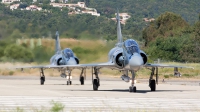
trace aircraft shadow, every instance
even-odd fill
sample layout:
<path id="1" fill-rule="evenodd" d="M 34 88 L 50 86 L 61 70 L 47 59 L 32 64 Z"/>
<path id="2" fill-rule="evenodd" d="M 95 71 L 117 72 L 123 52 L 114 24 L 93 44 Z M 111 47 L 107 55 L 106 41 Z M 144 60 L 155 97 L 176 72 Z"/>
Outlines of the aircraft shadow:
<path id="1" fill-rule="evenodd" d="M 137 93 L 143 93 L 156 92 L 178 92 L 191 91 L 196 91 L 194 90 L 158 90 L 154 91 L 146 90 L 137 90 L 136 94 Z M 94 91 L 95 92 L 101 91 L 110 92 L 129 92 L 129 90 L 127 89 L 113 89 L 111 90 L 102 90 Z M 70 91 L 92 91 L 94 90 L 67 90 Z"/>
<path id="2" fill-rule="evenodd" d="M 85 85 L 77 84 L 68 85 L 66 84 L 44 84 L 47 85 L 60 85 L 73 86 L 81 86 L 88 85 L 92 85 L 90 84 L 83 84 Z"/>

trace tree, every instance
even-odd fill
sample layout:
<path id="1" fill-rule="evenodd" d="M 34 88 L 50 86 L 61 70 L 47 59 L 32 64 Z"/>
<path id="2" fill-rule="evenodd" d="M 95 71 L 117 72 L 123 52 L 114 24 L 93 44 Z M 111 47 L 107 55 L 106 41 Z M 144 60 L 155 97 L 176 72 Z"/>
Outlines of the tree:
<path id="1" fill-rule="evenodd" d="M 12 44 L 14 45 L 11 45 L 7 46 L 5 50 L 4 51 L 4 56 L 8 57 L 6 58 L 11 58 L 11 59 L 23 61 L 28 62 L 33 61 L 34 56 L 33 55 L 33 54 L 30 49 L 24 48 L 23 46 Z"/>
<path id="2" fill-rule="evenodd" d="M 185 27 L 188 27 L 188 25 L 186 21 L 181 18 L 181 16 L 171 12 L 165 12 L 165 13 L 160 15 L 156 20 L 155 22 L 151 22 L 149 25 L 149 26 L 146 27 L 143 32 L 143 39 L 144 39 L 146 44 L 145 44 L 146 46 L 149 42 L 154 41 L 155 38 L 160 37 L 170 37 L 182 35 L 181 34 Z"/>

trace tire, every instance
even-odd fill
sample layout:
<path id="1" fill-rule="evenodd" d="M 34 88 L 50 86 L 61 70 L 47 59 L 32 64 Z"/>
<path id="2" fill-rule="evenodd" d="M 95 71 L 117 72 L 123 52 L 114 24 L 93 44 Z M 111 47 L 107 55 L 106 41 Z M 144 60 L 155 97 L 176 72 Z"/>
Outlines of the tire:
<path id="1" fill-rule="evenodd" d="M 72 81 L 70 81 L 69 84 L 72 85 Z"/>
<path id="2" fill-rule="evenodd" d="M 134 86 L 135 87 L 130 86 L 129 88 L 129 92 L 136 92 L 136 87 Z"/>
<path id="3" fill-rule="evenodd" d="M 99 84 L 97 79 L 94 79 L 93 82 L 93 90 L 96 91 L 98 90 L 98 86 Z"/>
<path id="4" fill-rule="evenodd" d="M 129 92 L 133 92 L 132 86 L 129 87 Z"/>
<path id="5" fill-rule="evenodd" d="M 81 77 L 80 78 L 81 85 L 84 85 L 84 77 L 83 76 Z"/>
<path id="6" fill-rule="evenodd" d="M 136 92 L 136 87 L 134 85 L 133 90 L 133 92 Z"/>
<path id="7" fill-rule="evenodd" d="M 45 79 L 45 77 L 41 77 L 40 80 L 40 84 L 43 85 L 44 85 Z"/>
<path id="8" fill-rule="evenodd" d="M 155 91 L 156 89 L 156 82 L 153 78 L 153 81 L 152 79 L 150 85 L 151 91 Z"/>

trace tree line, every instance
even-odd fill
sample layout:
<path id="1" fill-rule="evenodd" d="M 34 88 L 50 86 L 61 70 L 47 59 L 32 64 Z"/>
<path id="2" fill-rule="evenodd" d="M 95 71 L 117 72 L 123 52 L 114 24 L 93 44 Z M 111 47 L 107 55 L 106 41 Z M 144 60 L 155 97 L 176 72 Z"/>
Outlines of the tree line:
<path id="1" fill-rule="evenodd" d="M 143 31 L 143 38 L 145 41 L 146 50 L 149 55 L 151 55 L 151 58 L 154 59 L 160 58 L 166 60 L 176 61 L 183 62 L 200 62 L 200 57 L 199 59 L 200 51 L 200 20 L 193 25 L 189 25 L 181 16 L 174 13 L 168 12 L 161 14 L 156 20 L 156 21 L 150 23 Z"/>
<path id="2" fill-rule="evenodd" d="M 164 0 L 162 3 L 156 0 L 143 2 L 141 1 L 135 1 L 134 4 L 129 0 L 125 1 L 120 1 L 114 2 L 113 0 L 107 1 L 84 0 L 89 7 L 93 7 L 100 11 L 102 16 L 98 17 L 86 14 L 80 15 L 68 15 L 68 8 L 62 8 L 62 11 L 58 8 L 53 7 L 46 4 L 41 5 L 43 9 L 48 9 L 43 11 L 37 11 L 15 10 L 11 11 L 9 8 L 2 4 L 0 4 L 0 38 L 2 42 L 0 48 L 0 57 L 7 57 L 12 56 L 12 52 L 23 51 L 23 53 L 19 52 L 17 57 L 10 57 L 10 59 L 16 59 L 28 61 L 34 61 L 41 55 L 35 55 L 40 48 L 39 48 L 34 51 L 28 50 L 20 47 L 27 47 L 25 46 L 16 46 L 11 44 L 15 43 L 14 39 L 21 38 L 31 38 L 52 37 L 55 35 L 55 31 L 59 30 L 61 38 L 63 37 L 81 39 L 95 39 L 116 40 L 116 23 L 109 18 L 111 17 L 115 17 L 116 5 L 120 4 L 120 12 L 129 12 L 132 17 L 127 21 L 126 25 L 122 25 L 122 32 L 125 38 L 133 38 L 140 41 L 144 41 L 144 45 L 143 49 L 149 54 L 151 59 L 155 59 L 160 58 L 165 60 L 187 62 L 185 61 L 194 62 L 200 62 L 199 56 L 200 30 L 200 16 L 195 19 L 199 8 L 196 7 L 199 3 L 198 1 L 187 2 L 191 5 L 197 8 L 195 9 L 189 8 L 191 10 L 187 11 L 183 8 L 180 15 L 179 9 L 177 14 L 171 12 L 161 13 L 163 11 L 167 10 L 166 6 L 170 6 L 168 10 L 174 10 L 177 3 L 181 4 L 175 8 L 184 6 L 184 4 L 188 7 L 190 7 L 184 3 L 188 0 L 178 1 L 173 1 L 168 2 Z M 146 23 L 141 19 L 144 17 L 156 17 L 157 15 L 156 21 L 150 23 Z M 28 54 L 26 55 L 29 56 L 28 60 L 24 58 L 24 54 Z M 140 6 L 147 7 L 148 11 L 146 11 Z M 196 14 L 196 16 L 190 16 L 190 14 Z M 9 42 L 3 42 L 8 40 L 12 40 Z M 45 52 L 46 48 L 41 48 Z M 157 10 L 153 10 L 153 9 L 157 7 Z M 158 6 L 154 7 L 155 3 Z M 74 0 L 72 2 L 78 2 Z M 43 55 L 49 55 L 48 53 Z M 138 10 L 135 8 L 136 6 Z M 160 9 L 162 6 L 162 10 Z M 185 15 L 181 13 L 185 13 Z"/>

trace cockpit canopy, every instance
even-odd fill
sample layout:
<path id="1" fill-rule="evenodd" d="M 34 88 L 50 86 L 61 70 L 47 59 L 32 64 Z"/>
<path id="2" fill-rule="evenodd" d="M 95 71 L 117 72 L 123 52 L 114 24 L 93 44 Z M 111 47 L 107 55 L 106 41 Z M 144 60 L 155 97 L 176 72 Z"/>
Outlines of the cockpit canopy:
<path id="1" fill-rule="evenodd" d="M 67 48 L 63 50 L 63 53 L 66 58 L 74 57 L 73 51 L 71 49 Z"/>
<path id="2" fill-rule="evenodd" d="M 132 39 L 129 39 L 125 41 L 124 44 L 126 49 L 129 54 L 138 53 L 139 53 L 139 47 L 137 43 L 137 42 Z"/>

